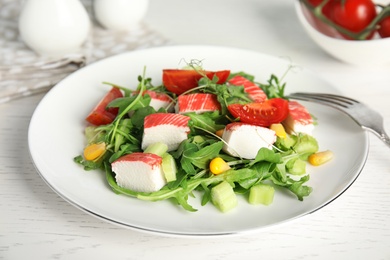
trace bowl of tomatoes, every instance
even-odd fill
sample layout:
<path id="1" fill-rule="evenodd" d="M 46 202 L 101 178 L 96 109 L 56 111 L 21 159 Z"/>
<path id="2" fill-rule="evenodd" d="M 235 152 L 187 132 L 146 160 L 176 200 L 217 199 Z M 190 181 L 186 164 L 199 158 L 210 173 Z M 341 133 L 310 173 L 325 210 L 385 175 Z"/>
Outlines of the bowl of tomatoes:
<path id="1" fill-rule="evenodd" d="M 390 65 L 390 55 L 388 54 L 390 50 L 390 0 L 384 0 L 373 2 L 373 0 L 300 0 L 295 2 L 295 7 L 299 20 L 310 37 L 325 51 L 332 56 L 346 63 L 359 66 L 377 66 Z"/>

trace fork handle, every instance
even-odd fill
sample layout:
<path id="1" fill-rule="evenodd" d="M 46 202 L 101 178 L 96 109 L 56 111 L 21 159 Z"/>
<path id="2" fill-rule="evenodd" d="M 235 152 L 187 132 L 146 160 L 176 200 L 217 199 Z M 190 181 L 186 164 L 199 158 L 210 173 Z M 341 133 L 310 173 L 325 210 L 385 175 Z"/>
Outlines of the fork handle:
<path id="1" fill-rule="evenodd" d="M 381 140 L 386 144 L 387 144 L 388 147 L 390 147 L 390 140 L 389 136 L 385 133 L 383 132 L 381 136 L 380 137 Z"/>
<path id="2" fill-rule="evenodd" d="M 372 129 L 366 128 L 366 129 L 371 131 L 372 132 L 377 136 L 389 147 L 390 147 L 390 138 L 386 133 L 383 128 L 379 129 Z"/>

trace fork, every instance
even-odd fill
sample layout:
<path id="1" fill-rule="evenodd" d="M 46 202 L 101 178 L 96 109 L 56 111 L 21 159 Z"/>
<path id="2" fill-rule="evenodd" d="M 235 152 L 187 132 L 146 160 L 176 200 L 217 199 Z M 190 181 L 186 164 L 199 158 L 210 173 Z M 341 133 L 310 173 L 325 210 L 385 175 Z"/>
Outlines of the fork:
<path id="1" fill-rule="evenodd" d="M 372 109 L 366 105 L 354 99 L 347 97 L 333 94 L 319 93 L 312 93 L 299 92 L 295 93 L 292 93 L 287 96 L 287 98 L 300 100 L 305 101 L 314 102 L 332 107 L 346 114 L 350 117 L 359 125 L 364 129 L 372 132 L 383 141 L 386 145 L 390 147 L 390 138 L 386 133 L 383 126 L 383 117 L 377 112 Z"/>

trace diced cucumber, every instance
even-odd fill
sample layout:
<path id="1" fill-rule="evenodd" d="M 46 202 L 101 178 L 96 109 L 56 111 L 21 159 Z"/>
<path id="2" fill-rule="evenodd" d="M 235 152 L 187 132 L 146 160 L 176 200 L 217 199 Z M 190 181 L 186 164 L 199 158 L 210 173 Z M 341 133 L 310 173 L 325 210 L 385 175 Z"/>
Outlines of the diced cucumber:
<path id="1" fill-rule="evenodd" d="M 236 207 L 238 203 L 237 197 L 234 191 L 232 186 L 227 182 L 223 181 L 211 189 L 211 200 L 216 207 L 222 212 L 226 212 Z"/>
<path id="2" fill-rule="evenodd" d="M 102 131 L 96 131 L 97 126 L 87 126 L 84 130 L 84 132 L 87 144 L 96 143 L 102 141 L 102 139 L 104 135 Z"/>
<path id="3" fill-rule="evenodd" d="M 286 163 L 286 168 L 289 173 L 295 175 L 301 175 L 306 173 L 306 167 L 307 163 L 301 159 L 299 158 L 294 158 L 296 159 L 292 159 Z"/>
<path id="4" fill-rule="evenodd" d="M 287 148 L 289 148 L 293 146 L 296 142 L 296 139 L 291 136 L 292 135 L 287 134 L 285 138 L 282 139 L 283 146 Z"/>
<path id="5" fill-rule="evenodd" d="M 266 205 L 270 205 L 273 201 L 275 191 L 273 187 L 271 185 L 263 184 L 259 184 L 255 185 L 250 188 L 249 199 L 249 203 L 255 205 L 261 204 Z"/>
<path id="6" fill-rule="evenodd" d="M 285 138 L 282 138 L 278 137 L 276 142 L 275 143 L 276 146 L 281 148 L 284 149 L 288 150 L 292 148 L 295 144 L 297 139 L 297 136 L 293 135 L 287 134 Z"/>
<path id="7" fill-rule="evenodd" d="M 96 128 L 95 126 L 87 126 L 84 131 L 85 137 L 87 141 L 87 143 L 90 143 L 93 139 L 96 133 L 94 132 Z"/>
<path id="8" fill-rule="evenodd" d="M 144 151 L 144 153 L 150 153 L 155 154 L 161 157 L 167 152 L 168 148 L 168 147 L 165 143 L 159 142 L 149 145 Z"/>
<path id="9" fill-rule="evenodd" d="M 174 159 L 169 153 L 165 153 L 162 157 L 162 167 L 166 181 L 168 182 L 175 181 L 176 179 L 177 168 L 176 163 Z"/>

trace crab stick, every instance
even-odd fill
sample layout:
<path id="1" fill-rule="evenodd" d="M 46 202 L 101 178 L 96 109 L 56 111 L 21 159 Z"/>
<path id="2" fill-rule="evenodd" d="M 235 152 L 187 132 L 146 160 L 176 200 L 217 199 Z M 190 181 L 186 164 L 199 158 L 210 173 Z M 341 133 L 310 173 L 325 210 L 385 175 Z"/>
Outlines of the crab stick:
<path id="1" fill-rule="evenodd" d="M 223 148 L 225 152 L 233 156 L 240 157 L 246 159 L 254 159 L 258 153 L 259 149 L 264 147 L 272 150 L 272 145 L 276 140 L 276 136 L 275 131 L 268 128 L 243 123 L 239 122 L 235 122 L 227 125 L 221 138 L 226 142 Z"/>
<path id="2" fill-rule="evenodd" d="M 205 93 L 193 93 L 195 94 L 180 95 L 178 98 L 177 103 L 175 108 L 176 112 L 181 114 L 191 112 L 200 113 L 212 111 L 217 111 L 221 109 L 220 103 L 218 102 L 217 97 L 215 94 Z"/>
<path id="3" fill-rule="evenodd" d="M 149 153 L 144 153 L 136 152 L 121 157 L 112 163 L 112 170 L 115 174 L 115 178 L 118 186 L 135 191 L 140 192 L 152 192 L 160 190 L 163 186 L 167 183 L 163 173 L 162 164 L 162 157 L 155 154 Z"/>
<path id="4" fill-rule="evenodd" d="M 227 82 L 231 85 L 238 86 L 243 86 L 244 90 L 253 101 L 258 102 L 262 102 L 268 99 L 265 93 L 258 85 L 242 76 L 238 75 L 236 75 Z"/>
<path id="5" fill-rule="evenodd" d="M 313 119 L 309 112 L 308 111 L 303 105 L 296 101 L 289 101 L 289 113 L 287 117 L 282 123 L 287 131 L 287 132 L 292 133 L 303 133 L 311 135 L 314 129 Z"/>
<path id="6" fill-rule="evenodd" d="M 150 145 L 154 143 L 159 142 L 165 143 L 168 147 L 168 151 L 176 150 L 181 142 L 187 139 L 190 129 L 188 126 L 188 121 L 191 119 L 187 116 L 178 114 L 170 113 L 154 113 L 156 114 L 151 114 L 145 117 L 144 122 L 144 129 L 142 143 L 142 149 L 144 150 Z"/>

